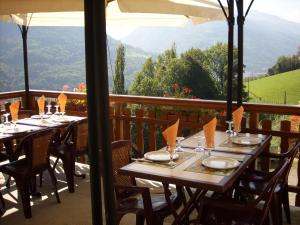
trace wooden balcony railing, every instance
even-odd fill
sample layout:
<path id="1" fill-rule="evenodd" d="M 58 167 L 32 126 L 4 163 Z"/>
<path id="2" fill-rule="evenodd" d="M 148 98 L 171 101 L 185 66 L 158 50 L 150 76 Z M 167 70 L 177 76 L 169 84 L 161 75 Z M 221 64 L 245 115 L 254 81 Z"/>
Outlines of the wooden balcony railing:
<path id="1" fill-rule="evenodd" d="M 219 101 L 192 99 L 186 99 L 151 97 L 120 95 L 110 95 L 110 109 L 111 137 L 112 141 L 122 139 L 130 139 L 137 144 L 141 152 L 158 149 L 165 144 L 160 132 L 180 117 L 180 126 L 178 135 L 186 136 L 201 130 L 204 123 L 213 116 L 217 116 L 219 120 L 219 129 L 225 129 L 225 125 L 224 112 L 226 108 L 226 101 Z M 300 115 L 300 106 L 275 105 L 267 104 L 244 103 L 245 117 L 242 126 L 244 132 L 270 134 L 273 136 L 272 147 L 273 151 L 277 151 L 286 152 L 294 139 L 300 140 L 299 124 L 291 124 L 291 117 Z M 68 114 L 77 115 L 86 115 L 86 95 L 83 93 L 66 92 L 68 99 L 67 109 Z M 45 95 L 48 100 L 54 104 L 59 93 L 54 91 L 44 91 L 30 90 L 30 109 L 37 111 L 36 98 Z M 0 102 L 8 102 L 16 98 L 20 98 L 24 103 L 25 91 L 17 91 L 19 92 L 0 93 Z M 296 198 L 296 205 L 300 206 L 300 167 L 298 162 L 298 173 L 297 182 L 289 187 L 291 192 L 297 193 Z M 270 161 L 264 161 L 263 165 L 263 169 L 268 169 L 270 165 Z"/>

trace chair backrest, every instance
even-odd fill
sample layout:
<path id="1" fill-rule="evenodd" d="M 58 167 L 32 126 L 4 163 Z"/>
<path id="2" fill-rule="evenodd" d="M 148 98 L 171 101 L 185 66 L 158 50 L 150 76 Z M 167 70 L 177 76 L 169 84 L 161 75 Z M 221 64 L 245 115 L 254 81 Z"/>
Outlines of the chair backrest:
<path id="1" fill-rule="evenodd" d="M 53 131 L 52 129 L 48 129 L 46 130 L 40 131 L 30 134 L 24 138 L 20 144 L 24 148 L 26 156 L 30 164 L 32 171 L 37 171 L 48 166 L 49 162 L 49 147 L 52 141 L 53 137 Z"/>
<path id="2" fill-rule="evenodd" d="M 257 205 L 263 200 L 264 200 L 264 204 L 262 208 L 262 212 L 261 223 L 260 223 L 261 225 L 268 214 L 268 211 L 271 200 L 276 186 L 279 180 L 289 167 L 290 159 L 284 159 L 282 164 L 279 166 L 277 168 L 274 172 L 272 177 L 269 180 L 267 184 L 262 192 L 254 201 L 249 204 L 251 208 L 252 207 L 257 207 L 261 208 Z"/>
<path id="3" fill-rule="evenodd" d="M 130 163 L 130 159 L 131 143 L 129 140 L 118 140 L 120 141 L 116 141 L 111 144 L 112 152 L 112 165 L 114 182 L 115 184 L 120 185 L 130 186 L 134 185 L 134 182 L 132 178 L 128 176 L 120 175 L 118 171 L 120 168 Z"/>
<path id="4" fill-rule="evenodd" d="M 76 126 L 74 131 L 75 133 L 75 151 L 87 151 L 88 143 L 88 125 L 87 118 L 76 123 Z"/>
<path id="5" fill-rule="evenodd" d="M 288 180 L 288 177 L 295 158 L 299 151 L 300 145 L 300 141 L 298 141 L 289 151 L 285 153 L 286 157 L 289 161 L 289 164 L 287 170 L 285 171 L 284 172 L 282 176 L 281 180 L 286 182 L 287 184 Z"/>

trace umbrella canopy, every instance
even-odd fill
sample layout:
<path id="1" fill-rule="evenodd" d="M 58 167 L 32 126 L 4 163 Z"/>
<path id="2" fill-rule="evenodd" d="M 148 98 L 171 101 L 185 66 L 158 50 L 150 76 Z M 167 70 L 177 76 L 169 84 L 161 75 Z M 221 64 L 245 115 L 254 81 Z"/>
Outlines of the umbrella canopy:
<path id="1" fill-rule="evenodd" d="M 186 4 L 178 3 L 167 0 L 154 0 L 156 4 L 153 4 L 152 0 L 150 5 L 155 5 L 157 7 L 149 7 L 145 8 L 145 0 L 139 0 L 133 1 L 131 0 L 120 0 L 109 2 L 106 8 L 106 20 L 107 26 L 184 26 L 191 20 L 194 24 L 198 24 L 213 20 L 225 20 L 224 16 L 221 10 L 211 2 L 212 5 L 201 3 L 203 4 L 195 4 L 191 6 Z M 1 15 L 2 7 L 0 11 L 0 20 L 15 23 L 19 25 L 32 26 L 84 26 L 84 14 L 81 10 L 81 6 L 76 0 L 77 4 L 71 8 L 78 11 L 59 12 L 61 11 L 51 12 L 51 11 L 56 9 L 52 7 L 50 12 L 35 12 L 36 11 L 43 10 L 43 5 L 36 8 L 32 7 L 31 9 L 31 13 L 12 13 L 4 15 Z M 19 6 L 21 12 L 26 10 Z M 2 3 L 5 0 L 0 0 L 0 7 Z M 66 6 L 69 1 L 64 0 Z M 9 12 L 13 12 L 18 10 L 9 10 Z M 159 7 L 159 11 L 156 11 L 158 5 Z M 25 5 L 28 9 L 29 5 Z M 16 0 L 11 2 L 17 2 Z M 34 2 L 32 0 L 28 2 Z"/>

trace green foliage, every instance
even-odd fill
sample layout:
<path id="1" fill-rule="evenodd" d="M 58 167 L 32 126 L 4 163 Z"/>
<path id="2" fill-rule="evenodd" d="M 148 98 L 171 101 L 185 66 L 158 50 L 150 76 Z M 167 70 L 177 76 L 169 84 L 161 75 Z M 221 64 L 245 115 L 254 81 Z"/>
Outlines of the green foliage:
<path id="1" fill-rule="evenodd" d="M 298 49 L 298 53 L 294 55 L 290 56 L 283 56 L 279 57 L 275 65 L 272 67 L 268 69 L 268 74 L 271 75 L 277 74 L 298 69 L 300 69 L 300 46 Z"/>
<path id="2" fill-rule="evenodd" d="M 130 89 L 130 94 L 150 96 L 166 96 L 183 97 L 188 98 L 193 97 L 205 99 L 226 99 L 227 59 L 227 45 L 219 43 L 208 50 L 203 51 L 200 49 L 193 48 L 183 53 L 178 57 L 176 53 L 176 49 L 175 45 L 158 56 L 156 63 L 150 58 L 146 61 L 141 71 L 136 74 L 135 79 Z M 234 98 L 235 100 L 237 86 L 236 78 L 237 74 L 234 74 L 233 88 Z M 235 53 L 234 69 L 236 72 L 237 64 L 237 52 L 235 48 L 234 54 Z"/>
<path id="3" fill-rule="evenodd" d="M 112 93 L 117 94 L 126 94 L 126 92 L 124 86 L 124 77 L 125 59 L 125 49 L 124 45 L 120 44 L 117 49 L 117 55 L 115 63 L 115 74 L 113 78 L 113 88 Z"/>
<path id="4" fill-rule="evenodd" d="M 250 101 L 254 102 L 258 102 L 278 104 L 284 104 L 285 100 L 286 100 L 286 104 L 297 104 L 300 99 L 300 93 L 299 89 L 300 83 L 300 69 L 291 71 L 271 76 L 265 77 L 249 82 Z M 286 99 L 285 98 L 286 95 Z"/>

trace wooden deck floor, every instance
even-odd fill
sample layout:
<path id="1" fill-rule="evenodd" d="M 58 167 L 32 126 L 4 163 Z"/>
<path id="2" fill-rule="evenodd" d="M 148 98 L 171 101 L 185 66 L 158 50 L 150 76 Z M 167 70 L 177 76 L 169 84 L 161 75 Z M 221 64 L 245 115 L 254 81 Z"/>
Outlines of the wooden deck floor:
<path id="1" fill-rule="evenodd" d="M 6 201 L 7 206 L 7 210 L 3 217 L 0 220 L 0 225 L 11 225 L 15 224 L 24 225 L 91 225 L 90 189 L 89 185 L 89 176 L 85 179 L 75 178 L 76 186 L 76 191 L 72 194 L 68 193 L 67 186 L 65 182 L 63 171 L 61 167 L 58 167 L 57 176 L 59 183 L 59 189 L 61 201 L 61 204 L 57 204 L 55 198 L 51 193 L 51 185 L 47 174 L 44 175 L 45 179 L 41 191 L 43 195 L 42 199 L 32 199 L 32 213 L 33 217 L 30 219 L 25 219 L 23 216 L 23 212 L 20 204 L 16 201 L 17 197 L 17 192 L 14 185 L 8 190 L 2 185 L 1 186 L 2 192 Z M 292 224 L 300 224 L 300 208 L 292 207 Z M 126 215 L 121 222 L 122 225 L 131 225 L 135 224 L 135 217 L 132 215 Z M 88 174 L 88 165 L 76 164 L 77 170 Z M 172 217 L 170 217 L 165 220 L 165 224 L 168 225 L 172 223 Z M 3 184 L 4 178 L 0 174 L 0 183 Z M 290 201 L 293 201 L 292 197 Z"/>

